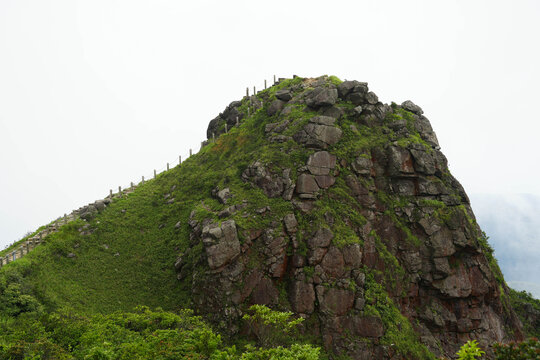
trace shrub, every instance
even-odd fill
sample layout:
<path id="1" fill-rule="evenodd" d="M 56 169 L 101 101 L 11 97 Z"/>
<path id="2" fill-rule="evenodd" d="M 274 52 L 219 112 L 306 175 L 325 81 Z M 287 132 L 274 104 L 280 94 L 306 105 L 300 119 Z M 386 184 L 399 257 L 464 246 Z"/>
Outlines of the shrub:
<path id="1" fill-rule="evenodd" d="M 463 345 L 457 353 L 458 357 L 459 360 L 475 360 L 485 354 L 485 352 L 480 349 L 476 340 L 471 340 L 473 341 L 469 341 Z"/>
<path id="2" fill-rule="evenodd" d="M 519 360 L 540 359 L 540 344 L 537 338 L 531 338 L 525 341 L 518 343 L 513 342 L 508 344 L 502 344 L 498 343 L 494 345 L 495 355 L 497 360 Z"/>
<path id="3" fill-rule="evenodd" d="M 296 330 L 297 325 L 301 323 L 305 319 L 301 318 L 290 320 L 293 313 L 289 312 L 282 312 L 274 311 L 263 305 L 253 305 L 248 309 L 253 312 L 253 315 L 247 314 L 242 318 L 247 321 L 254 335 L 257 337 L 259 345 L 267 347 L 268 346 L 275 346 L 288 342 L 289 335 Z"/>

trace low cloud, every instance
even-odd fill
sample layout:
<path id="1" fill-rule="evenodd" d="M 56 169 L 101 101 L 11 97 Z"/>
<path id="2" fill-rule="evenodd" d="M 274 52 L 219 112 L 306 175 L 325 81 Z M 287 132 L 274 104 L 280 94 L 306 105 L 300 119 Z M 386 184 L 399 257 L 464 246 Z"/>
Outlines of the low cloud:
<path id="1" fill-rule="evenodd" d="M 512 283 L 520 290 L 526 290 L 539 297 L 540 279 L 540 197 L 535 195 L 527 194 L 499 195 L 493 194 L 474 194 L 470 195 L 472 207 L 478 222 L 489 237 L 489 241 L 495 250 L 495 254 L 507 282 Z"/>

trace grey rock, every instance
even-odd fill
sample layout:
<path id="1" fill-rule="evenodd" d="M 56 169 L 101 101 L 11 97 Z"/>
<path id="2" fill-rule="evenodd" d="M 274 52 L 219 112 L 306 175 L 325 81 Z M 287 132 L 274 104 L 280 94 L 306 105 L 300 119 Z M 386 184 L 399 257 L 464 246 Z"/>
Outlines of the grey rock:
<path id="1" fill-rule="evenodd" d="M 430 237 L 430 244 L 433 251 L 433 257 L 445 257 L 453 255 L 456 251 L 453 241 L 453 237 L 451 232 L 446 229 L 442 229 L 434 234 Z"/>
<path id="2" fill-rule="evenodd" d="M 357 297 L 355 300 L 354 304 L 354 308 L 359 311 L 362 311 L 364 309 L 365 305 L 365 299 L 361 297 Z"/>
<path id="3" fill-rule="evenodd" d="M 368 158 L 362 156 L 358 156 L 351 165 L 353 169 L 357 174 L 362 175 L 370 175 L 371 173 L 372 163 L 372 159 Z"/>
<path id="4" fill-rule="evenodd" d="M 415 184 L 413 180 L 411 179 L 395 179 L 393 180 L 392 181 L 392 189 L 394 193 L 399 195 L 406 196 L 413 196 L 417 195 Z"/>
<path id="5" fill-rule="evenodd" d="M 307 259 L 310 266 L 313 266 L 319 264 L 322 260 L 325 255 L 328 251 L 326 248 L 316 248 L 308 251 L 308 254 Z"/>
<path id="6" fill-rule="evenodd" d="M 414 124 L 415 130 L 418 131 L 422 139 L 434 147 L 439 148 L 438 140 L 434 132 L 428 119 L 421 115 L 415 119 Z"/>
<path id="7" fill-rule="evenodd" d="M 330 126 L 334 125 L 336 118 L 328 116 L 320 115 L 316 116 L 315 116 L 309 119 L 309 122 L 312 123 L 321 125 L 325 125 Z"/>
<path id="8" fill-rule="evenodd" d="M 240 245 L 234 220 L 228 220 L 221 223 L 221 226 L 215 223 L 207 226 L 203 229 L 202 235 L 207 257 L 208 264 L 211 269 L 217 269 L 228 263 L 240 254 Z"/>
<path id="9" fill-rule="evenodd" d="M 315 178 L 315 180 L 318 186 L 323 189 L 327 189 L 333 185 L 334 185 L 335 181 L 335 179 L 333 176 L 329 175 L 316 175 Z"/>
<path id="10" fill-rule="evenodd" d="M 314 177 L 312 175 L 308 174 L 301 174 L 298 177 L 296 185 L 296 189 L 297 193 L 302 194 L 315 194 L 319 191 L 319 187 L 316 182 Z"/>
<path id="11" fill-rule="evenodd" d="M 229 198 L 230 199 L 232 197 L 232 193 L 231 193 L 229 188 L 225 188 L 223 189 L 218 191 L 216 194 L 217 199 L 223 204 L 226 204 Z"/>
<path id="12" fill-rule="evenodd" d="M 448 297 L 455 298 L 464 298 L 468 297 L 471 293 L 472 287 L 468 274 L 464 268 L 460 266 L 455 274 L 453 274 L 441 280 L 437 280 L 432 282 L 433 286 L 438 289 L 444 295 Z"/>
<path id="13" fill-rule="evenodd" d="M 448 258 L 444 257 L 440 258 L 435 258 L 433 259 L 435 268 L 436 271 L 441 274 L 445 276 L 447 276 L 451 273 L 450 264 L 449 266 Z"/>
<path id="14" fill-rule="evenodd" d="M 291 213 L 284 216 L 283 220 L 287 233 L 291 235 L 297 232 L 297 229 L 298 223 L 294 214 Z"/>
<path id="15" fill-rule="evenodd" d="M 401 107 L 406 110 L 414 113 L 418 115 L 422 115 L 423 113 L 423 111 L 420 106 L 417 105 L 412 102 L 413 101 L 407 100 L 401 104 Z"/>
<path id="16" fill-rule="evenodd" d="M 269 116 L 273 116 L 279 113 L 284 108 L 285 102 L 284 102 L 280 100 L 275 100 L 268 106 L 267 111 L 267 115 Z"/>
<path id="17" fill-rule="evenodd" d="M 316 175 L 328 175 L 331 169 L 334 169 L 336 165 L 336 156 L 331 154 L 326 151 L 319 151 L 309 156 L 307 163 L 307 167 L 311 174 Z"/>
<path id="18" fill-rule="evenodd" d="M 434 217 L 423 217 L 423 218 L 418 221 L 418 222 L 428 236 L 430 236 L 440 230 L 441 228 L 440 224 L 438 219 Z"/>
<path id="19" fill-rule="evenodd" d="M 365 94 L 354 92 L 356 93 L 351 93 L 348 97 L 349 100 L 355 105 L 363 105 L 365 102 Z"/>
<path id="20" fill-rule="evenodd" d="M 312 147 L 326 149 L 330 145 L 337 143 L 341 138 L 342 134 L 342 130 L 336 127 L 332 126 L 322 125 L 310 123 L 305 126 L 303 130 L 305 134 L 296 134 L 292 137 L 298 142 L 303 143 L 307 146 Z"/>
<path id="21" fill-rule="evenodd" d="M 278 90 L 275 95 L 277 99 L 287 102 L 292 99 L 292 94 L 290 90 L 288 89 L 280 89 L 282 90 Z"/>
<path id="22" fill-rule="evenodd" d="M 269 141 L 275 143 L 284 143 L 290 141 L 288 140 L 292 140 L 292 137 L 278 134 L 279 135 L 271 135 L 273 136 L 269 137 Z"/>
<path id="23" fill-rule="evenodd" d="M 359 115 L 361 114 L 363 110 L 362 106 L 356 106 L 353 110 L 355 114 Z"/>
<path id="24" fill-rule="evenodd" d="M 337 89 L 322 87 L 318 87 L 306 94 L 305 99 L 307 105 L 312 108 L 318 108 L 322 106 L 330 106 L 335 104 L 338 97 L 338 93 Z"/>
<path id="25" fill-rule="evenodd" d="M 313 249 L 321 247 L 325 247 L 329 246 L 334 236 L 333 232 L 330 229 L 326 228 L 319 228 L 321 229 L 317 230 L 312 238 L 308 239 L 307 244 L 310 249 Z"/>
<path id="26" fill-rule="evenodd" d="M 378 100 L 378 98 L 376 94 L 370 91 L 370 92 L 367 93 L 365 97 L 366 101 L 370 104 L 373 105 L 377 104 Z"/>
<path id="27" fill-rule="evenodd" d="M 417 172 L 423 173 L 427 175 L 434 175 L 437 169 L 436 167 L 435 158 L 430 154 L 423 150 L 411 149 L 410 151 L 413 157 L 414 161 L 414 167 Z"/>
<path id="28" fill-rule="evenodd" d="M 106 205 L 104 201 L 105 200 L 97 200 L 94 204 L 94 205 L 98 211 L 101 211 L 105 209 Z"/>
<path id="29" fill-rule="evenodd" d="M 95 217 L 95 216 L 98 212 L 97 208 L 93 205 L 88 205 L 84 207 L 83 207 L 80 213 L 80 218 L 84 220 L 89 221 Z"/>
<path id="30" fill-rule="evenodd" d="M 416 273 L 422 269 L 422 259 L 419 252 L 417 251 L 407 251 L 402 253 L 402 258 L 406 268 L 410 273 Z"/>
<path id="31" fill-rule="evenodd" d="M 244 181 L 248 181 L 262 189 L 268 197 L 273 198 L 281 196 L 284 192 L 287 179 L 282 176 L 275 175 L 270 172 L 261 162 L 255 160 L 242 174 L 242 178 Z"/>
<path id="32" fill-rule="evenodd" d="M 343 99 L 351 92 L 352 92 L 355 86 L 359 85 L 359 82 L 355 80 L 351 81 L 345 81 L 338 85 L 337 88 L 339 97 Z"/>
<path id="33" fill-rule="evenodd" d="M 414 172 L 413 161 L 410 153 L 407 149 L 396 146 L 389 146 L 387 152 L 387 156 L 388 160 L 387 171 L 389 176 L 398 176 L 404 174 L 413 174 Z"/>

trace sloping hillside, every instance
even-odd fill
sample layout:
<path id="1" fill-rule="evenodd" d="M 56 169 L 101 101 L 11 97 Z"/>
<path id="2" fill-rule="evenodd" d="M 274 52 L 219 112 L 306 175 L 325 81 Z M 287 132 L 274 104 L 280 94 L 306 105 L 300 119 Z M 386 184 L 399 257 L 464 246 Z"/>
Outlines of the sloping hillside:
<path id="1" fill-rule="evenodd" d="M 46 237 L 44 243 L 19 260 L 1 268 L 4 298 L 8 288 L 17 287 L 19 299 L 10 303 L 11 314 L 31 312 L 42 304 L 49 312 L 64 308 L 85 315 L 131 310 L 139 304 L 171 310 L 193 308 L 230 339 L 242 339 L 248 332 L 242 318 L 252 304 L 261 304 L 305 318 L 303 331 L 327 350 L 356 358 L 398 358 L 433 359 L 435 355 L 452 356 L 464 341 L 476 338 L 488 351 L 492 342 L 522 339 L 521 327 L 510 305 L 507 288 L 486 239 L 475 220 L 464 190 L 450 172 L 430 125 L 421 108 L 409 101 L 402 104 L 382 104 L 364 83 L 323 76 L 315 79 L 294 78 L 282 81 L 268 89 L 231 103 L 208 127 L 208 139 L 201 151 L 178 166 L 139 186 L 135 190 L 78 212 L 80 216 Z"/>

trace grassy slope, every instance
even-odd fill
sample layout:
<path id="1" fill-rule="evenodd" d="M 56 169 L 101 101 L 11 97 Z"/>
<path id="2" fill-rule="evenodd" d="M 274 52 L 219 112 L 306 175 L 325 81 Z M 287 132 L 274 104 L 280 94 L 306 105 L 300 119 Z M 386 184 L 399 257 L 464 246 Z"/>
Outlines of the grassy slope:
<path id="1" fill-rule="evenodd" d="M 157 306 L 170 310 L 190 306 L 187 289 L 177 281 L 173 265 L 179 252 L 186 247 L 189 236 L 188 221 L 191 210 L 198 209 L 198 216 L 204 216 L 207 209 L 218 209 L 221 205 L 210 196 L 213 187 L 227 185 L 235 188 L 237 196 L 232 203 L 248 198 L 252 208 L 272 205 L 274 209 L 284 208 L 291 209 L 291 204 L 266 198 L 259 189 L 252 189 L 240 180 L 241 171 L 251 162 L 256 153 L 260 153 L 264 123 L 260 121 L 263 116 L 261 112 L 246 121 L 240 129 L 236 128 L 219 138 L 217 142 L 206 147 L 179 166 L 138 187 L 133 193 L 115 201 L 91 221 L 92 235 L 80 235 L 78 229 L 86 223 L 80 220 L 61 227 L 59 232 L 48 237 L 45 245 L 40 246 L 26 257 L 3 268 L 25 274 L 26 284 L 36 290 L 39 298 L 50 310 L 60 307 L 69 307 L 81 313 L 106 313 L 118 310 L 128 311 L 137 305 Z M 238 219 L 240 223 L 249 226 L 250 219 Z M 68 253 L 76 253 L 76 258 L 67 258 Z M 176 198 L 173 204 L 166 204 L 169 198 Z M 181 228 L 177 231 L 174 226 L 180 220 Z M 165 194 L 172 195 L 165 200 Z"/>

